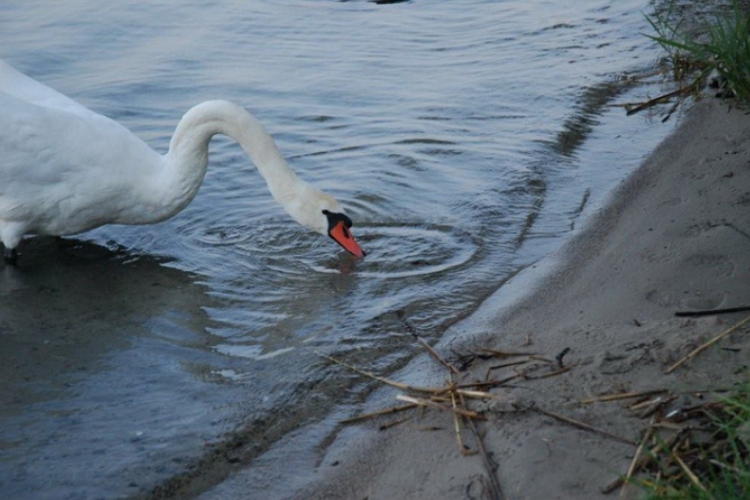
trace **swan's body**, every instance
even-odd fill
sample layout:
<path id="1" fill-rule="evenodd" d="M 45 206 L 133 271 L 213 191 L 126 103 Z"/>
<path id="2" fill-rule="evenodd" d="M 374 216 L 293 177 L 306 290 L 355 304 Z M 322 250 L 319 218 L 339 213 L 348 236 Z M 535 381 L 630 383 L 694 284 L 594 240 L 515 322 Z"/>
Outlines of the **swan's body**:
<path id="1" fill-rule="evenodd" d="M 259 121 L 242 108 L 226 101 L 208 101 L 191 108 L 179 122 L 166 155 L 158 154 L 123 126 L 84 107 L 63 95 L 24 75 L 0 60 L 0 240 L 5 245 L 5 259 L 14 260 L 16 248 L 25 234 L 70 235 L 87 231 L 105 224 L 151 224 L 170 218 L 190 203 L 202 183 L 208 163 L 208 143 L 215 134 L 228 135 L 239 143 L 251 158 L 266 181 L 273 196 L 298 223 L 324 235 L 328 234 L 355 256 L 365 255 L 348 231 L 351 222 L 337 201 L 299 178 L 288 165 Z"/>

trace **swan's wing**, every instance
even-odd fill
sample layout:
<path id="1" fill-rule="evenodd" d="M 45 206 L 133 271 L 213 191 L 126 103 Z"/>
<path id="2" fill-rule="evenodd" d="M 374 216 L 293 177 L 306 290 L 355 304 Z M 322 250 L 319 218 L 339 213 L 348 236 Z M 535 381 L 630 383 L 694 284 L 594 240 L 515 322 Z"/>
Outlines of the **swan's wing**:
<path id="1" fill-rule="evenodd" d="M 152 208 L 148 202 L 163 195 L 154 179 L 158 176 L 163 159 L 124 127 L 105 117 L 82 108 L 86 113 L 60 109 L 60 100 L 53 106 L 46 106 L 0 92 L 0 231 L 4 221 L 22 225 L 26 232 L 45 234 L 75 234 L 121 218 L 128 220 L 123 215 L 139 210 L 146 212 Z"/>
<path id="2" fill-rule="evenodd" d="M 48 106 L 38 105 L 29 100 L 19 98 L 7 92 L 0 91 L 0 107 L 2 114 L 0 121 L 0 200 L 0 221 L 18 221 L 34 219 L 32 213 L 41 205 L 48 203 L 59 203 L 59 196 L 55 192 L 57 186 L 65 182 L 65 177 L 75 173 L 76 161 L 70 161 L 71 152 L 61 151 L 58 145 L 59 141 L 67 141 L 72 146 L 69 127 L 59 127 L 59 121 L 54 117 L 60 115 L 78 117 L 76 113 L 62 112 Z M 0 78 L 6 84 L 7 79 Z"/>
<path id="3" fill-rule="evenodd" d="M 64 95 L 48 87 L 21 73 L 0 59 L 0 92 L 7 94 L 21 100 L 34 104 L 45 107 L 53 108 L 83 116 L 89 116 L 95 113 L 87 108 Z"/>

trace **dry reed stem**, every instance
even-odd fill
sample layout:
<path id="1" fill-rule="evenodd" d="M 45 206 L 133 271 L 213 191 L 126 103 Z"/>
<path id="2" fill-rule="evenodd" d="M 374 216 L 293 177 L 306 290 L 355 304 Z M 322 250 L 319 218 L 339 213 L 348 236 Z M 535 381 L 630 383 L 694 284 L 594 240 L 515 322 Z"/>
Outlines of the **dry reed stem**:
<path id="1" fill-rule="evenodd" d="M 661 396 L 654 399 L 647 399 L 643 401 L 629 405 L 628 408 L 633 411 L 637 411 L 650 406 L 656 403 L 663 401 Z"/>
<path id="2" fill-rule="evenodd" d="M 401 424 L 410 420 L 411 420 L 411 416 L 407 416 L 400 419 L 395 420 L 381 425 L 378 428 L 379 431 L 383 431 L 391 428 Z"/>
<path id="3" fill-rule="evenodd" d="M 449 394 L 459 394 L 476 399 L 499 399 L 501 396 L 483 391 L 476 391 L 460 389 L 458 385 L 454 384 L 440 389 L 441 391 L 430 396 L 430 399 L 434 401 L 450 402 Z"/>
<path id="4" fill-rule="evenodd" d="M 503 358 L 507 358 L 525 356 L 530 356 L 528 357 L 539 355 L 536 353 L 520 352 L 516 352 L 506 351 L 488 348 L 483 348 L 479 350 L 485 353 L 490 354 L 495 357 Z"/>
<path id="5" fill-rule="evenodd" d="M 483 387 L 490 387 L 488 388 L 496 387 L 500 382 L 496 380 L 488 380 L 490 381 L 458 384 L 454 385 L 458 389 L 468 389 L 473 388 L 475 389 Z"/>
<path id="6" fill-rule="evenodd" d="M 654 424 L 656 419 L 652 417 L 650 424 L 647 430 L 637 448 L 627 472 L 625 477 L 622 482 L 622 487 L 620 491 L 620 497 L 624 496 L 628 485 L 634 474 L 640 469 L 638 465 L 641 455 L 646 444 L 650 439 L 654 430 Z"/>
<path id="7" fill-rule="evenodd" d="M 460 408 L 447 407 L 438 403 L 428 400 L 405 395 L 397 395 L 396 399 L 406 402 L 416 404 L 420 406 L 445 410 L 452 411 L 466 417 L 473 419 L 486 420 L 486 417 L 476 412 Z"/>
<path id="8" fill-rule="evenodd" d="M 673 97 L 686 95 L 693 91 L 693 85 L 686 87 L 682 87 L 674 91 L 662 95 L 639 104 L 636 106 L 626 111 L 626 115 L 630 116 L 650 107 L 667 101 Z"/>
<path id="9" fill-rule="evenodd" d="M 355 372 L 383 383 L 390 386 L 406 391 L 420 392 L 430 394 L 438 394 L 443 393 L 447 390 L 443 388 L 438 389 L 434 388 L 427 388 L 412 386 L 385 378 L 364 370 L 340 360 L 316 351 L 316 354 L 332 362 L 346 367 Z"/>
<path id="10" fill-rule="evenodd" d="M 680 467 L 685 473 L 693 484 L 707 495 L 710 499 L 714 498 L 702 484 L 699 479 L 681 458 L 673 449 L 672 452 L 672 457 L 676 460 Z"/>
<path id="11" fill-rule="evenodd" d="M 482 437 L 479 432 L 475 423 L 472 419 L 468 419 L 468 425 L 475 437 L 480 455 L 481 456 L 489 478 L 490 486 L 490 500 L 504 500 L 504 495 L 499 481 L 495 473 L 495 469 L 484 445 Z M 465 402 L 462 396 L 459 395 L 462 405 L 465 406 Z"/>
<path id="12" fill-rule="evenodd" d="M 530 359 L 543 362 L 549 363 L 553 363 L 553 360 L 548 359 L 541 355 L 537 355 L 535 354 L 529 356 Z"/>
<path id="13" fill-rule="evenodd" d="M 624 392 L 604 395 L 579 401 L 582 404 L 589 404 L 597 402 L 606 402 L 617 401 L 625 399 L 630 399 L 660 394 L 668 391 L 665 389 L 659 389 L 657 390 L 634 392 Z"/>
<path id="14" fill-rule="evenodd" d="M 393 407 L 369 413 L 346 419 L 339 421 L 339 423 L 344 424 L 350 424 L 357 423 L 368 420 L 376 418 L 382 416 L 410 410 L 415 408 L 419 405 L 412 403 L 409 404 Z"/>
<path id="15" fill-rule="evenodd" d="M 744 325 L 750 321 L 750 315 L 730 328 L 715 337 L 692 351 L 667 369 L 665 373 L 669 374 L 686 362 L 699 354 L 708 348 Z"/>
<path id="16" fill-rule="evenodd" d="M 455 367 L 449 363 L 436 352 L 421 336 L 416 336 L 418 341 L 427 351 L 430 355 L 442 365 L 448 369 L 454 374 L 459 374 L 459 370 Z"/>
<path id="17" fill-rule="evenodd" d="M 525 379 L 530 380 L 538 380 L 551 377 L 560 375 L 569 371 L 573 368 L 574 365 L 569 365 L 554 371 L 544 374 L 537 376 L 524 376 Z"/>
<path id="18" fill-rule="evenodd" d="M 439 403 L 449 403 L 453 400 L 451 399 L 453 398 L 445 396 L 441 395 L 434 395 L 430 397 L 431 401 Z M 452 392 L 451 395 L 453 394 Z"/>
<path id="19" fill-rule="evenodd" d="M 516 374 L 497 381 L 497 385 L 500 386 L 506 383 L 516 379 L 523 378 L 525 374 L 517 373 Z"/>
<path id="20" fill-rule="evenodd" d="M 495 370 L 518 365 L 525 364 L 531 362 L 531 358 L 528 358 L 528 359 L 516 361 L 505 363 L 498 365 L 494 365 L 489 367 L 489 370 Z"/>
<path id="21" fill-rule="evenodd" d="M 650 405 L 643 409 L 643 411 L 638 414 L 638 418 L 646 418 L 652 415 L 668 404 L 675 400 L 678 396 L 672 395 L 662 398 L 661 396 L 655 399 Z"/>
<path id="22" fill-rule="evenodd" d="M 590 425 L 562 415 L 536 407 L 532 409 L 547 416 L 548 416 L 582 429 L 596 433 L 636 447 L 638 445 L 633 441 L 594 427 Z"/>
<path id="23" fill-rule="evenodd" d="M 461 389 L 455 389 L 455 391 L 450 391 L 470 398 L 483 399 L 500 399 L 500 396 L 488 392 L 480 391 L 465 390 Z"/>
<path id="24" fill-rule="evenodd" d="M 461 436 L 460 417 L 456 410 L 458 409 L 456 401 L 456 396 L 454 392 L 451 392 L 451 400 L 453 411 L 454 426 L 455 434 L 459 448 L 460 453 L 465 456 L 472 454 L 465 445 L 463 441 Z"/>

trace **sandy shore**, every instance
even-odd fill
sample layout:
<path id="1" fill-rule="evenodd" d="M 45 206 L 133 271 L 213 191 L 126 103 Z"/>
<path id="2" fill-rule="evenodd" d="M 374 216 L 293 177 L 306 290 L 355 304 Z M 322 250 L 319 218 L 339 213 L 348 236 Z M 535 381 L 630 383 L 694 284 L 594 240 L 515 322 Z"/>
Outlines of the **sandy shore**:
<path id="1" fill-rule="evenodd" d="M 520 275 L 483 305 L 475 315 L 455 326 L 437 350 L 446 353 L 475 351 L 481 347 L 555 355 L 570 347 L 564 363 L 573 369 L 559 376 L 519 382 L 493 390 L 499 401 L 474 406 L 489 418 L 479 425 L 486 449 L 496 463 L 496 474 L 506 499 L 588 499 L 602 497 L 601 488 L 627 469 L 636 447 L 575 427 L 528 409 L 532 405 L 576 419 L 634 441 L 648 423 L 616 403 L 580 404 L 581 399 L 621 390 L 708 390 L 727 387 L 747 377 L 750 336 L 745 328 L 667 376 L 664 369 L 695 346 L 744 318 L 748 312 L 694 319 L 675 318 L 675 311 L 750 306 L 750 117 L 745 110 L 729 109 L 727 103 L 710 99 L 695 106 L 678 129 L 614 193 L 604 209 L 559 252 Z M 380 432 L 375 421 L 342 433 L 322 458 L 313 487 L 299 493 L 298 499 L 413 499 L 490 498 L 487 469 L 480 455 L 462 456 L 456 444 L 451 415 L 432 411 L 423 417 Z M 500 363 L 497 359 L 476 359 L 462 380 L 484 380 L 487 376 L 501 378 L 512 368 L 487 370 Z M 525 298 L 510 303 L 504 297 L 516 295 L 530 286 Z M 690 404 L 690 396 L 681 396 L 672 405 Z M 441 386 L 446 377 L 432 375 L 434 383 Z M 476 443 L 466 437 L 467 446 L 476 450 Z M 380 406 L 398 402 L 385 399 Z"/>

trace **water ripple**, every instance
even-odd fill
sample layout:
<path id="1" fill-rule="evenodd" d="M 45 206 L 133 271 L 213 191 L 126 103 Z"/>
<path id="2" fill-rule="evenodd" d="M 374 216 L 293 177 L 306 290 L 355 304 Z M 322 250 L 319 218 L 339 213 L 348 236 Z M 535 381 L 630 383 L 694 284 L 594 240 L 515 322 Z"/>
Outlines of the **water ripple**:
<path id="1" fill-rule="evenodd" d="M 481 247 L 479 243 L 467 233 L 449 226 L 392 224 L 372 224 L 358 227 L 358 238 L 368 253 L 367 258 L 357 265 L 356 272 L 359 276 L 371 278 L 388 279 L 436 275 L 467 264 L 474 258 Z M 311 268 L 319 272 L 340 272 L 336 269 L 311 263 Z"/>

